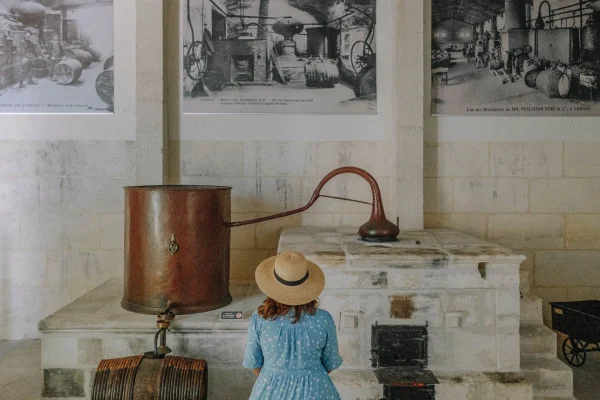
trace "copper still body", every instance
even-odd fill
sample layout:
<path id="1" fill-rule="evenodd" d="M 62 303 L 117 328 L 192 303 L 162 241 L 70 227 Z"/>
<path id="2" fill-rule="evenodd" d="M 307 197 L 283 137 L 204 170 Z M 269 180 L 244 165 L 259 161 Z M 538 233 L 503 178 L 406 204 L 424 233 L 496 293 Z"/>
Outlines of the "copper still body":
<path id="1" fill-rule="evenodd" d="M 144 314 L 158 314 L 167 313 L 177 315 L 204 312 L 224 307 L 232 301 L 229 291 L 230 229 L 236 227 L 288 216 L 308 210 L 320 197 L 330 197 L 320 193 L 325 184 L 335 176 L 346 173 L 357 174 L 369 182 L 372 194 L 372 214 L 368 222 L 361 226 L 358 233 L 363 240 L 373 242 L 396 241 L 399 234 L 399 228 L 385 217 L 380 190 L 375 179 L 364 170 L 353 167 L 344 167 L 333 171 L 320 182 L 307 205 L 298 209 L 249 221 L 231 222 L 231 188 L 211 186 L 146 186 L 125 188 L 125 283 L 122 307 L 127 310 Z"/>

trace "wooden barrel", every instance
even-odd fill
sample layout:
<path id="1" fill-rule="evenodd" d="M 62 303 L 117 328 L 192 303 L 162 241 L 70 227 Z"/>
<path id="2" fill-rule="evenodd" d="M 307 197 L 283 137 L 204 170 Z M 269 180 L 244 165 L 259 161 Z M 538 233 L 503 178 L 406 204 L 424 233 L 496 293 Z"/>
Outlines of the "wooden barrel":
<path id="1" fill-rule="evenodd" d="M 173 400 L 207 400 L 207 386 L 208 370 L 206 361 L 202 360 L 172 356 L 163 358 L 152 358 L 139 355 L 125 358 L 102 360 L 97 368 L 92 389 L 92 400 L 141 400 L 150 399 Z"/>
<path id="2" fill-rule="evenodd" d="M 524 68 L 523 77 L 524 75 L 524 81 L 527 86 L 531 88 L 536 88 L 536 83 L 537 77 L 540 71 L 543 70 L 542 66 L 530 59 L 525 61 Z"/>
<path id="3" fill-rule="evenodd" d="M 315 60 L 306 64 L 304 69 L 306 80 L 306 87 L 323 88 L 332 88 L 339 83 L 339 71 L 336 65 L 328 61 Z"/>
<path id="4" fill-rule="evenodd" d="M 489 67 L 490 70 L 498 70 L 503 68 L 504 64 L 502 60 L 498 59 L 493 59 L 495 60 L 490 60 Z"/>
<path id="5" fill-rule="evenodd" d="M 114 71 L 113 67 L 112 67 L 98 74 L 95 85 L 97 94 L 102 100 L 104 102 L 110 106 L 114 106 Z"/>
<path id="6" fill-rule="evenodd" d="M 538 73 L 536 80 L 536 86 L 538 90 L 544 93 L 551 98 L 564 97 L 568 95 L 570 88 L 570 82 L 568 76 L 561 72 L 553 70 L 545 70 Z"/>
<path id="7" fill-rule="evenodd" d="M 536 88 L 537 80 L 537 78 L 540 72 L 541 72 L 541 68 L 537 69 L 532 69 L 526 73 L 525 74 L 524 81 L 526 85 L 530 88 Z"/>
<path id="8" fill-rule="evenodd" d="M 92 62 L 92 55 L 88 52 L 84 50 L 78 49 L 69 49 L 64 52 L 64 55 L 69 58 L 75 59 L 77 60 L 82 64 L 83 68 L 86 68 L 90 66 Z"/>
<path id="9" fill-rule="evenodd" d="M 55 78 L 60 84 L 67 85 L 71 84 L 79 79 L 82 73 L 83 66 L 77 59 L 69 58 L 58 63 L 55 69 Z"/>
<path id="10" fill-rule="evenodd" d="M 106 70 L 114 66 L 114 56 L 110 56 L 105 62 L 103 68 L 105 70 Z"/>
<path id="11" fill-rule="evenodd" d="M 95 62 L 99 62 L 100 61 L 102 57 L 102 53 L 100 50 L 93 46 L 86 46 L 86 47 L 82 49 L 86 51 L 92 56 L 92 60 Z"/>

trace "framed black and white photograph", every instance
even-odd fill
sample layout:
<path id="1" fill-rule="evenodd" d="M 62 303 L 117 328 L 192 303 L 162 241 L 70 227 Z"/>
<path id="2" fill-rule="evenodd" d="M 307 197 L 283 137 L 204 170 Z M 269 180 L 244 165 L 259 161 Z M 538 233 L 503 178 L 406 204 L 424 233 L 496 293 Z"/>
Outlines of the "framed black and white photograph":
<path id="1" fill-rule="evenodd" d="M 114 113 L 114 65 L 113 0 L 35 0 L 31 1 L 9 0 L 0 0 L 0 113 Z"/>
<path id="2" fill-rule="evenodd" d="M 245 113 L 352 114 L 377 115 L 377 69 L 376 0 L 182 0 L 183 97 L 182 110 L 186 114 Z"/>
<path id="3" fill-rule="evenodd" d="M 600 115 L 600 0 L 432 0 L 431 63 L 431 111 L 433 115 Z"/>

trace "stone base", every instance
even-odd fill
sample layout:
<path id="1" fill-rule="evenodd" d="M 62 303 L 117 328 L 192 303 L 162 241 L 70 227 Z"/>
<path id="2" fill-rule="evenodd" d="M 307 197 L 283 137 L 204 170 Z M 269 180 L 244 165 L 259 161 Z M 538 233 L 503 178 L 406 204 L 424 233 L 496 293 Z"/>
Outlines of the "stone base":
<path id="1" fill-rule="evenodd" d="M 102 359 L 125 357 L 144 353 L 152 349 L 155 321 L 154 317 L 126 312 L 119 304 L 122 293 L 122 283 L 118 280 L 111 280 L 41 322 L 40 327 L 42 334 L 42 367 L 44 371 L 44 385 L 43 399 L 90 399 L 94 376 L 97 365 Z M 202 314 L 177 317 L 168 336 L 168 345 L 174 350 L 174 355 L 207 359 L 209 372 L 209 400 L 248 400 L 254 381 L 253 374 L 241 367 L 245 348 L 248 319 L 264 297 L 252 284 L 232 285 L 233 303 L 224 309 Z M 459 399 L 480 400 L 532 400 L 531 387 L 519 373 L 461 374 L 453 377 L 434 370 L 441 383 L 437 387 L 437 400 L 455 400 Z M 331 375 L 344 400 L 379 400 L 382 396 L 382 386 L 378 384 L 372 370 L 343 368 Z M 219 321 L 219 315 L 222 310 L 244 311 L 244 321 Z"/>

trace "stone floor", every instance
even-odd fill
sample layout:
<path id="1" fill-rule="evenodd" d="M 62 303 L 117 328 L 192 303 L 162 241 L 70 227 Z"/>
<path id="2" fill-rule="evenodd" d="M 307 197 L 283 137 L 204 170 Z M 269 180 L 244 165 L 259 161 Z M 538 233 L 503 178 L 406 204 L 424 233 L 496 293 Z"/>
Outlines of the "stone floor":
<path id="1" fill-rule="evenodd" d="M 39 340 L 29 340 L 25 341 L 0 341 L 0 400 L 38 400 L 41 387 L 40 363 L 41 359 L 40 352 L 41 345 Z M 589 357 L 585 366 L 580 369 L 574 369 L 575 396 L 579 400 L 597 400 L 600 392 L 600 356 Z"/>

